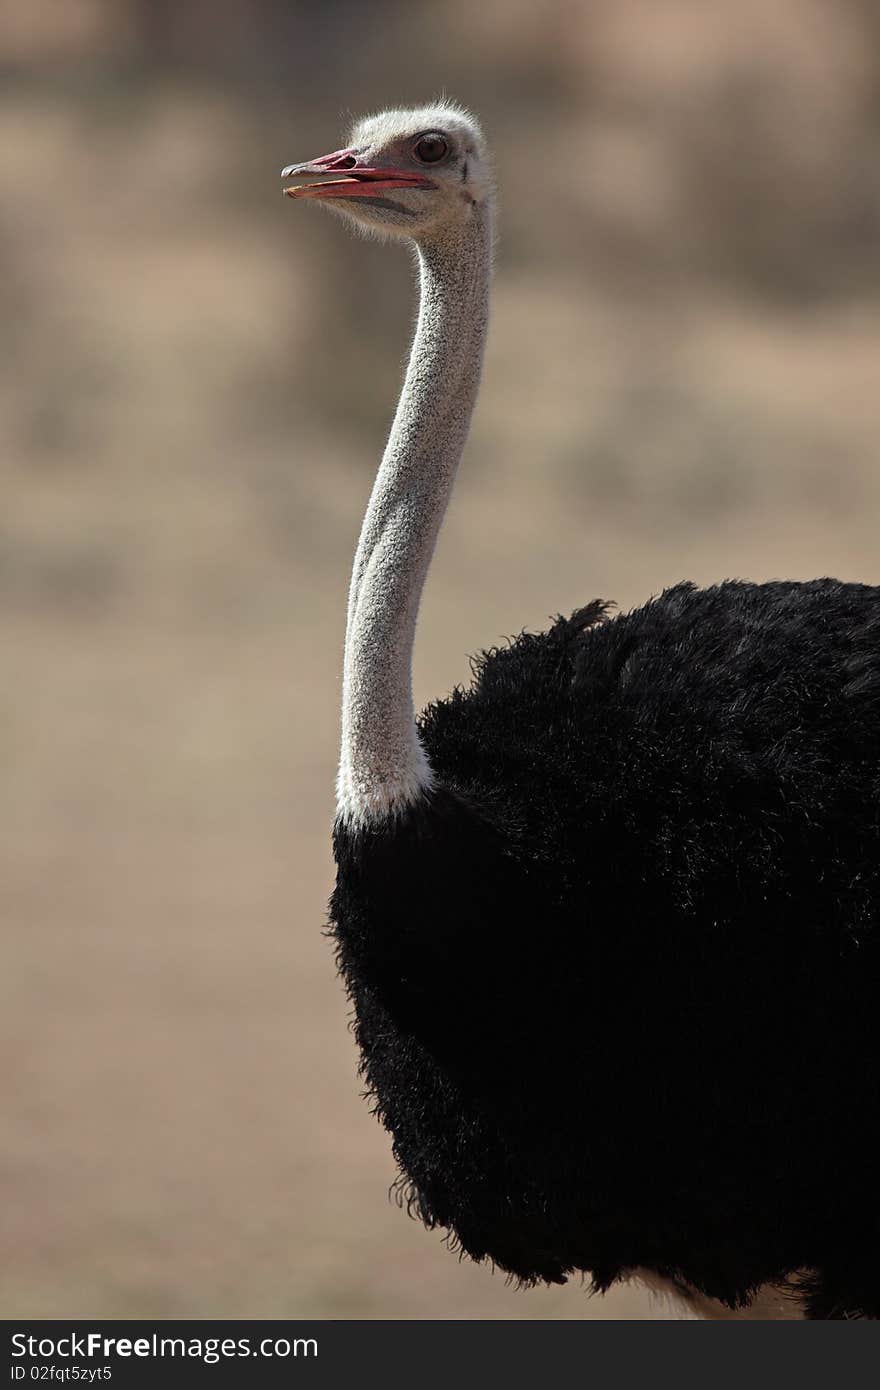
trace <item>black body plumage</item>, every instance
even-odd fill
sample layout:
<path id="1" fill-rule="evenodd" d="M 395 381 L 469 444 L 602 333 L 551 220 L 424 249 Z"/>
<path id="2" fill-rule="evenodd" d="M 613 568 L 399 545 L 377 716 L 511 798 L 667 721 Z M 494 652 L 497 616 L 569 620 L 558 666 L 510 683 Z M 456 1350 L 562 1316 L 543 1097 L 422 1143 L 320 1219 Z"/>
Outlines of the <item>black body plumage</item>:
<path id="1" fill-rule="evenodd" d="M 393 1142 L 408 1199 L 427 1224 L 448 1227 L 470 1256 L 490 1259 L 522 1280 L 558 1280 L 583 1269 L 602 1290 L 636 1266 L 648 1267 L 735 1306 L 761 1283 L 810 1269 L 803 1293 L 811 1317 L 880 1316 L 880 1210 L 876 1201 L 880 1086 L 880 589 L 821 579 L 810 583 L 679 585 L 631 614 L 609 618 L 600 603 L 480 659 L 472 687 L 426 709 L 419 728 L 438 786 L 424 801 L 375 829 L 336 828 L 337 883 L 330 911 L 340 965 L 354 1005 L 365 1078 Z"/>

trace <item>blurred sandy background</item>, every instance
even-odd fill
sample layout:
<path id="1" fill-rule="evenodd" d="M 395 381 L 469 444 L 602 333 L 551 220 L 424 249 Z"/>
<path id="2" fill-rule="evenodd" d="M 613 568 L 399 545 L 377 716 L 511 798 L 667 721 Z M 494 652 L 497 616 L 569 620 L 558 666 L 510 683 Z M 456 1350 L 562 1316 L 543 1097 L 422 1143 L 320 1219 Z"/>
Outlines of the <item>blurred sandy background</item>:
<path id="1" fill-rule="evenodd" d="M 650 1317 L 663 1312 L 634 1292 L 590 1302 L 580 1287 L 517 1293 L 489 1270 L 465 1266 L 385 1200 L 393 1169 L 387 1140 L 361 1102 L 345 1006 L 321 929 L 331 880 L 329 848 L 343 616 L 351 552 L 399 382 L 414 307 L 406 253 L 353 240 L 334 219 L 280 198 L 279 166 L 336 148 L 348 114 L 448 92 L 482 113 L 496 152 L 504 215 L 484 393 L 427 594 L 416 664 L 420 701 L 467 677 L 467 653 L 600 595 L 631 606 L 672 580 L 828 574 L 880 582 L 880 8 L 869 0 L 479 0 L 335 0 L 7 0 L 0 4 L 0 96 L 2 307 L 0 598 L 4 676 L 0 690 L 0 899 L 9 962 L 3 974 L 3 1316 Z"/>

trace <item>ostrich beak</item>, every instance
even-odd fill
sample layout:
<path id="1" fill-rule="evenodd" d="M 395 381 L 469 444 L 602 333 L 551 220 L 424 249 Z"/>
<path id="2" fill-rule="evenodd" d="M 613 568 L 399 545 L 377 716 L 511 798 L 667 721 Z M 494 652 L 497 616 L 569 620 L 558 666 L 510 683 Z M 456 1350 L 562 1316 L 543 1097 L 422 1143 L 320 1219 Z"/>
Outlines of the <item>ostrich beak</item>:
<path id="1" fill-rule="evenodd" d="M 288 165 L 281 172 L 281 178 L 306 178 L 312 175 L 324 176 L 322 180 L 284 188 L 283 193 L 288 197 L 333 198 L 346 198 L 373 196 L 387 189 L 410 187 L 429 188 L 435 186 L 431 180 L 421 175 L 392 167 L 379 167 L 360 164 L 357 150 L 345 149 L 304 163 Z M 338 173 L 345 176 L 329 180 L 325 176 Z"/>

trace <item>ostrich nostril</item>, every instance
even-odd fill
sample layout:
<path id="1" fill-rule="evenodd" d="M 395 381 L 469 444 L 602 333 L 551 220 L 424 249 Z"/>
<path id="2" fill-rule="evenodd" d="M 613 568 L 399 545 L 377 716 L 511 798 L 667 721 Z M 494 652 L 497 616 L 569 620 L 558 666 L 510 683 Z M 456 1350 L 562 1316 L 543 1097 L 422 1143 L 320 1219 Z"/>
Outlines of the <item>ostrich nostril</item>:
<path id="1" fill-rule="evenodd" d="M 347 156 L 338 163 L 337 167 L 341 169 L 349 169 L 355 166 L 356 160 L 354 156 Z"/>

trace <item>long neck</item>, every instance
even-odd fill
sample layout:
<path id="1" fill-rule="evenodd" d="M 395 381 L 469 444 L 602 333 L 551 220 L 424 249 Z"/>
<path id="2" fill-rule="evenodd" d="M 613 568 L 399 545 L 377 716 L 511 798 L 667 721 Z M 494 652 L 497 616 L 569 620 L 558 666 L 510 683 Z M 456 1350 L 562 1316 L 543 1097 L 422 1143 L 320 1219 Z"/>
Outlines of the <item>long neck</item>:
<path id="1" fill-rule="evenodd" d="M 376 824 L 416 800 L 432 785 L 432 774 L 414 722 L 411 669 L 416 622 L 423 587 L 466 438 L 477 393 L 487 321 L 491 247 L 491 206 L 474 204 L 470 221 L 456 236 L 419 244 L 420 302 L 418 322 L 403 389 L 364 521 L 352 574 L 345 647 L 341 758 L 337 786 L 337 811 L 342 820 L 358 825 Z"/>

